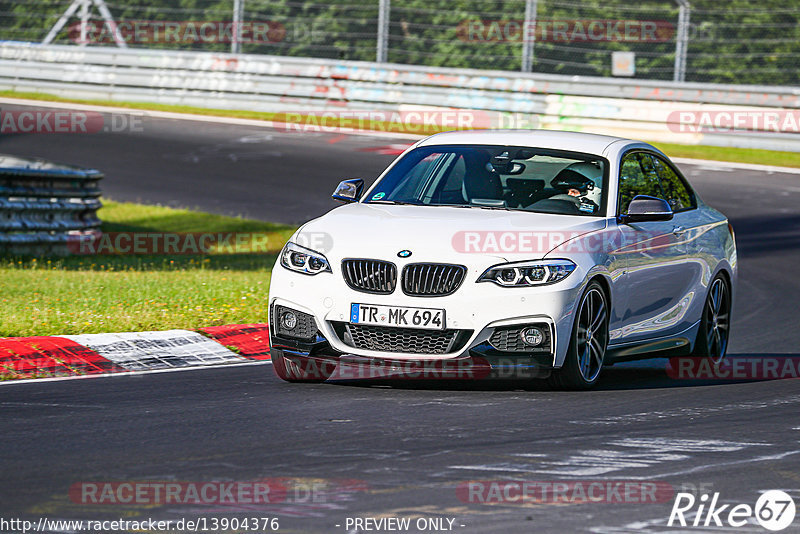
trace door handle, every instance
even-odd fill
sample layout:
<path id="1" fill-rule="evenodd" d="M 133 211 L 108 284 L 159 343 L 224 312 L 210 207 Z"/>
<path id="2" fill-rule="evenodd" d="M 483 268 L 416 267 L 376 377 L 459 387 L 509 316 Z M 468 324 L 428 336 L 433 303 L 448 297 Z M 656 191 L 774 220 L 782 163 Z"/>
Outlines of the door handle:
<path id="1" fill-rule="evenodd" d="M 674 235 L 678 235 L 683 233 L 685 232 L 685 228 L 682 226 L 674 226 L 672 232 Z"/>

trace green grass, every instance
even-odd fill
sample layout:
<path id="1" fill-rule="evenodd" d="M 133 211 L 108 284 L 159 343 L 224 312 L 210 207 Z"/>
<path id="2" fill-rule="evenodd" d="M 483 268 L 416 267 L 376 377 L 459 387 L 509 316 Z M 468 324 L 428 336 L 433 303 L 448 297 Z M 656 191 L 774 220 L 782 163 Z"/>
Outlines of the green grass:
<path id="1" fill-rule="evenodd" d="M 16 98 L 43 101 L 76 103 L 89 105 L 108 106 L 130 109 L 145 110 L 247 119 L 295 123 L 301 128 L 307 127 L 314 128 L 317 123 L 313 121 L 316 117 L 294 113 L 218 109 L 179 105 L 138 102 L 123 102 L 95 99 L 81 99 L 67 98 L 41 93 L 30 93 L 5 90 L 0 92 L 0 97 Z M 323 125 L 327 128 L 343 128 L 364 127 L 359 129 L 375 130 L 387 132 L 412 134 L 417 135 L 430 135 L 451 129 L 439 127 L 434 125 L 412 125 L 383 121 L 375 121 L 365 120 L 359 122 L 346 117 L 326 119 Z"/>
<path id="2" fill-rule="evenodd" d="M 800 153 L 779 151 L 698 145 L 688 145 L 656 142 L 655 145 L 670 156 L 744 163 L 772 165 L 791 167 L 800 167 Z M 43 93 L 18 92 L 7 90 L 0 92 L 0 97 L 16 98 L 57 102 L 65 102 L 118 107 L 122 108 L 159 111 L 272 121 L 286 120 L 286 116 L 280 113 L 258 112 L 253 111 L 214 109 L 177 105 L 65 98 Z M 426 135 L 437 133 L 445 129 L 434 126 L 415 126 L 410 131 L 408 125 L 375 121 L 367 121 L 367 125 L 375 130 Z M 339 122 L 342 127 L 353 126 L 346 118 Z M 289 120 L 302 124 L 305 119 L 301 116 Z M 336 126 L 337 122 L 333 120 L 326 125 Z"/>
<path id="3" fill-rule="evenodd" d="M 771 165 L 787 167 L 800 167 L 800 152 L 788 152 L 754 149 L 693 145 L 686 145 L 666 143 L 652 143 L 670 157 L 678 157 L 730 162 Z"/>
<path id="4" fill-rule="evenodd" d="M 106 201 L 99 214 L 104 223 L 103 230 L 109 232 L 131 231 L 144 232 L 257 232 L 266 236 L 267 246 L 256 251 L 245 249 L 226 253 L 213 251 L 205 255 L 140 256 L 134 255 L 103 255 L 37 258 L 0 258 L 0 337 L 197 328 L 207 326 L 237 323 L 263 322 L 267 321 L 267 298 L 271 269 L 281 246 L 294 231 L 292 227 L 239 218 L 219 216 L 188 210 Z"/>

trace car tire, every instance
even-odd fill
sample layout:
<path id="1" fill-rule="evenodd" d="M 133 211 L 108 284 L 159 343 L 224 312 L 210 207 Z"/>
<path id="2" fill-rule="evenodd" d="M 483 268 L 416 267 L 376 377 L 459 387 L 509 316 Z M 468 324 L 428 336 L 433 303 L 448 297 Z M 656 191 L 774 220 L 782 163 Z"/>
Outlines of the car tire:
<path id="1" fill-rule="evenodd" d="M 335 365 L 329 362 L 312 358 L 308 359 L 304 358 L 300 361 L 292 360 L 287 359 L 280 351 L 273 350 L 271 354 L 271 359 L 275 374 L 281 379 L 288 382 L 301 383 L 318 383 L 323 382 L 328 379 L 335 369 Z"/>
<path id="2" fill-rule="evenodd" d="M 578 302 L 570 341 L 565 360 L 561 368 L 553 370 L 549 379 L 550 385 L 559 389 L 583 390 L 592 388 L 597 382 L 602 368 L 609 339 L 609 310 L 608 299 L 601 285 L 594 280 L 587 287 Z"/>
<path id="3" fill-rule="evenodd" d="M 731 303 L 731 295 L 730 288 L 726 280 L 722 275 L 717 275 L 710 285 L 704 305 L 699 328 L 692 355 L 696 357 L 707 358 L 716 366 L 725 358 L 727 350 L 730 331 Z"/>

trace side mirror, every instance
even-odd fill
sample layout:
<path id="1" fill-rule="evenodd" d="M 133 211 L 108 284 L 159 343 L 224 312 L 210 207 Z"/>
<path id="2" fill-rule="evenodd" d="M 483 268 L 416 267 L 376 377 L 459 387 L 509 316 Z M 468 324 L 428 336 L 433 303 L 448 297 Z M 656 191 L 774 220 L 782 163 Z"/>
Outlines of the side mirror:
<path id="1" fill-rule="evenodd" d="M 342 202 L 348 203 L 357 201 L 360 197 L 364 186 L 364 179 L 350 179 L 340 182 L 332 195 L 332 199 Z"/>
<path id="2" fill-rule="evenodd" d="M 673 219 L 673 212 L 668 202 L 660 198 L 643 195 L 638 195 L 630 202 L 627 214 L 620 214 L 619 221 L 625 224 L 638 222 L 657 221 L 665 221 Z"/>

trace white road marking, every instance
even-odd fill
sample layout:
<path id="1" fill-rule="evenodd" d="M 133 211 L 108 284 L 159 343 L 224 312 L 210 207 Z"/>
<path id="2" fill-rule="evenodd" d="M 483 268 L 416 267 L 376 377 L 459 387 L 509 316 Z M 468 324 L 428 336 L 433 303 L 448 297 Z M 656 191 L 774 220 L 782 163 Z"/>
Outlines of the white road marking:
<path id="1" fill-rule="evenodd" d="M 768 445 L 764 443 L 752 442 L 736 442 L 717 440 L 698 440 L 663 438 L 625 438 L 620 440 L 610 442 L 611 445 L 615 445 L 648 449 L 654 449 L 662 451 L 703 452 L 730 452 L 739 450 L 751 446 Z"/>
<path id="2" fill-rule="evenodd" d="M 243 366 L 272 364 L 271 360 L 252 360 L 236 363 L 232 363 L 208 365 L 203 365 L 175 368 L 144 370 L 115 373 L 109 373 L 43 378 L 20 379 L 0 381 L 0 386 L 9 386 L 17 384 L 25 384 L 45 382 L 52 382 L 69 380 L 103 378 L 109 377 L 116 378 L 131 378 L 146 374 L 201 370 L 224 367 L 224 368 Z"/>
<path id="3" fill-rule="evenodd" d="M 98 353 L 105 358 L 127 370 L 144 370 L 239 362 L 245 359 L 217 342 L 191 330 L 176 330 L 71 335 L 63 336 Z"/>
<path id="4" fill-rule="evenodd" d="M 632 479 L 656 479 L 681 475 L 692 473 L 718 467 L 723 467 L 742 464 L 747 464 L 755 462 L 772 461 L 778 460 L 795 455 L 800 453 L 800 450 L 794 450 L 772 455 L 761 456 L 753 458 L 748 458 L 710 464 L 706 464 L 681 470 L 665 472 L 658 474 L 650 474 L 646 477 L 628 477 Z"/>
<path id="5" fill-rule="evenodd" d="M 733 162 L 726 162 L 711 160 L 706 160 L 686 158 L 670 158 L 674 163 L 681 164 L 695 165 L 712 167 L 715 170 L 720 170 L 724 168 L 729 169 L 733 169 L 750 170 L 766 172 L 775 172 L 793 174 L 800 174 L 800 168 L 775 166 L 758 164 L 753 164 Z"/>
<path id="6" fill-rule="evenodd" d="M 726 172 L 733 172 L 734 170 L 733 168 L 729 168 L 713 165 L 697 165 L 697 169 L 701 171 Z M 692 173 L 695 174 L 701 174 L 699 173 Z"/>
<path id="7" fill-rule="evenodd" d="M 667 475 L 653 475 L 649 473 L 658 464 L 690 460 L 695 453 L 720 453 L 740 451 L 750 447 L 767 446 L 767 443 L 739 442 L 716 440 L 699 440 L 664 438 L 624 438 L 606 443 L 602 448 L 579 450 L 562 458 L 553 458 L 553 455 L 546 455 L 537 461 L 529 463 L 517 463 L 505 462 L 493 464 L 469 465 L 452 465 L 450 469 L 498 472 L 521 472 L 573 477 L 596 477 L 627 469 L 649 468 L 647 476 L 625 476 L 631 479 L 656 479 Z M 521 458 L 532 457 L 529 453 L 512 455 Z M 758 458 L 732 462 L 762 461 Z"/>

